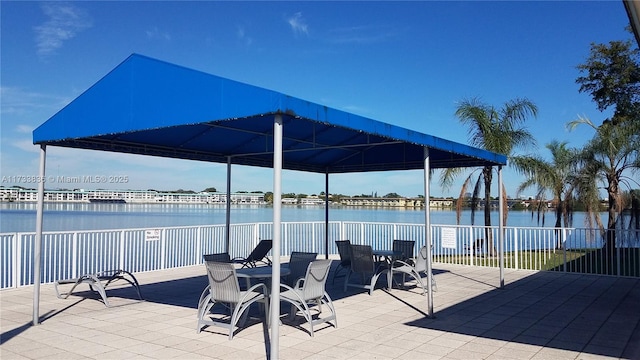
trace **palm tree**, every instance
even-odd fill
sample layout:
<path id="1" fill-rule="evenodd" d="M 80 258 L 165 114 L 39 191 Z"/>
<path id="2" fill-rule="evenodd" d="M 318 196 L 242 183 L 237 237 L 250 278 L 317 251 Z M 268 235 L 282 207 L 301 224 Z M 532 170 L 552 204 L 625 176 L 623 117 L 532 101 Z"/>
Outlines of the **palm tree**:
<path id="1" fill-rule="evenodd" d="M 527 99 L 516 99 L 508 101 L 499 109 L 484 103 L 476 98 L 464 100 L 459 104 L 455 113 L 459 120 L 468 127 L 470 145 L 494 152 L 510 156 L 513 150 L 517 148 L 535 144 L 535 140 L 529 132 L 522 126 L 529 116 L 537 117 L 537 106 Z M 491 188 L 493 176 L 493 167 L 486 166 L 481 169 L 479 174 L 473 185 L 474 189 L 471 201 L 471 222 L 473 226 L 476 206 L 479 200 L 478 196 L 484 185 L 484 203 L 485 241 L 492 244 L 490 211 L 491 207 Z M 459 224 L 462 203 L 465 194 L 474 181 L 474 171 L 464 181 L 457 204 L 457 221 Z M 444 169 L 441 176 L 441 184 L 446 188 L 452 184 L 453 180 L 464 169 L 456 168 Z M 495 255 L 495 249 L 492 245 L 488 250 L 491 255 Z"/>
<path id="2" fill-rule="evenodd" d="M 579 195 L 590 200 L 588 210 L 597 210 L 593 195 L 598 193 L 597 184 L 603 184 L 608 196 L 608 210 L 607 233 L 605 250 L 615 250 L 615 227 L 617 217 L 626 206 L 624 202 L 623 187 L 631 190 L 633 186 L 639 186 L 638 180 L 630 175 L 637 172 L 640 168 L 640 158 L 638 154 L 640 150 L 640 118 L 628 118 L 621 122 L 605 121 L 601 126 L 595 126 L 589 119 L 580 117 L 577 121 L 571 121 L 567 125 L 570 130 L 579 125 L 587 125 L 593 128 L 596 132 L 595 136 L 587 143 L 581 155 L 582 167 L 582 185 L 578 189 Z M 593 212 L 597 219 L 597 211 Z"/>
<path id="3" fill-rule="evenodd" d="M 547 194 L 551 194 L 556 216 L 555 227 L 559 228 L 572 226 L 573 204 L 573 193 L 576 185 L 577 159 L 578 151 L 567 147 L 567 142 L 559 142 L 554 140 L 545 146 L 552 154 L 552 161 L 547 161 L 538 156 L 520 156 L 511 158 L 511 164 L 515 166 L 518 171 L 526 176 L 525 181 L 518 187 L 518 194 L 532 186 L 537 186 L 535 199 L 538 204 L 543 205 L 536 208 L 539 222 L 542 214 L 542 222 L 544 226 L 544 213 Z M 556 233 L 556 248 L 562 248 L 562 238 Z"/>

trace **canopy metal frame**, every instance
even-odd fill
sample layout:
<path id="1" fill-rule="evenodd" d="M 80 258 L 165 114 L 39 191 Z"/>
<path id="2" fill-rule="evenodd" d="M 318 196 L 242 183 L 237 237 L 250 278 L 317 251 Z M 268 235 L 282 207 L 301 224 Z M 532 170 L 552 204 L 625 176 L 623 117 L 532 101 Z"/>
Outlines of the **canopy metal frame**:
<path id="1" fill-rule="evenodd" d="M 282 169 L 325 173 L 326 213 L 325 224 L 328 220 L 329 174 L 400 170 L 423 170 L 425 198 L 425 243 L 431 260 L 431 243 L 429 200 L 430 196 L 430 170 L 437 168 L 498 166 L 500 188 L 502 188 L 502 166 L 506 164 L 506 156 L 348 113 L 272 91 L 207 74 L 139 55 L 133 54 L 96 83 L 32 132 L 33 142 L 40 146 L 39 178 L 45 179 L 47 145 L 222 163 L 227 164 L 226 248 L 229 244 L 231 176 L 232 164 L 273 168 L 273 261 L 271 324 L 278 324 L 281 232 Z M 44 186 L 42 181 L 38 188 L 38 202 L 34 256 L 34 278 L 33 325 L 39 324 L 39 308 Z M 279 348 L 279 327 L 272 325 L 270 340 L 270 357 L 277 360 Z M 431 278 L 428 278 L 427 316 L 434 317 Z M 504 286 L 503 261 L 501 252 L 500 269 L 500 286 Z M 503 225 L 500 221 L 500 243 L 503 250 Z M 329 240 L 326 232 L 325 253 L 327 258 Z M 428 266 L 430 275 L 432 265 L 429 260 Z"/>

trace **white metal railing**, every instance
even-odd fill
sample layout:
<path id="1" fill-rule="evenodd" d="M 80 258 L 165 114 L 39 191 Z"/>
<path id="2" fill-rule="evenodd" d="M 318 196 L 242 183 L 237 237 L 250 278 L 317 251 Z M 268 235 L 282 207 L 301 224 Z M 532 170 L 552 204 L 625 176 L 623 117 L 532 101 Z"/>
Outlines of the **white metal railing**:
<path id="1" fill-rule="evenodd" d="M 43 261 L 41 278 L 43 283 L 111 269 L 125 269 L 132 272 L 143 272 L 202 264 L 202 254 L 225 252 L 225 224 L 200 226 L 168 227 L 153 229 L 127 229 L 59 232 L 44 232 L 42 249 Z M 504 227 L 505 267 L 515 269 L 549 270 L 640 277 L 640 233 L 636 231 L 616 231 L 617 246 L 610 250 L 602 250 L 606 234 L 594 229 L 514 227 Z M 351 222 L 347 221 L 331 221 L 327 230 L 324 222 L 282 222 L 281 254 L 286 257 L 293 251 L 309 251 L 324 254 L 327 231 L 329 240 L 328 255 L 337 256 L 336 240 L 349 239 L 354 244 L 367 244 L 379 249 L 390 249 L 394 239 L 416 240 L 416 250 L 424 244 L 424 224 Z M 499 233 L 498 227 L 442 225 L 431 225 L 434 262 L 450 263 L 474 266 L 499 267 L 498 245 Z M 33 261 L 35 233 L 0 233 L 0 289 L 11 288 L 34 284 Z M 273 223 L 251 223 L 247 224 L 231 224 L 230 231 L 229 253 L 233 257 L 246 256 L 261 239 L 271 239 Z"/>

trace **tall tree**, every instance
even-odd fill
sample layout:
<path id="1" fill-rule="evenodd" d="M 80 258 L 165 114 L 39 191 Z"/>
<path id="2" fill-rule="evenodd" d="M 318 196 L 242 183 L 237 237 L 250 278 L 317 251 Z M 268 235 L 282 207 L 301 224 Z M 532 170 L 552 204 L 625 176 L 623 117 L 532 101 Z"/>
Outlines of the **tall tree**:
<path id="1" fill-rule="evenodd" d="M 581 154 L 582 168 L 582 185 L 578 189 L 583 202 L 590 205 L 586 208 L 597 216 L 597 206 L 594 194 L 600 184 L 604 184 L 608 199 L 608 218 L 607 223 L 608 235 L 606 239 L 607 247 L 611 251 L 615 246 L 614 236 L 616 220 L 618 216 L 626 206 L 623 194 L 624 189 L 630 190 L 635 186 L 640 186 L 637 179 L 632 175 L 640 169 L 640 158 L 638 154 L 640 150 L 640 121 L 631 118 L 624 120 L 625 124 L 606 122 L 599 126 L 594 125 L 588 118 L 581 118 L 577 120 L 569 122 L 568 127 L 572 129 L 579 125 L 587 125 L 595 130 L 595 135 L 585 146 Z"/>
<path id="2" fill-rule="evenodd" d="M 538 214 L 538 220 L 542 219 L 543 225 L 547 197 L 550 193 L 555 211 L 555 228 L 572 226 L 573 205 L 574 201 L 573 194 L 577 170 L 578 151 L 568 147 L 566 142 L 559 142 L 554 140 L 545 146 L 551 153 L 551 160 L 548 161 L 539 156 L 521 156 L 512 158 L 512 163 L 518 171 L 526 176 L 525 181 L 518 187 L 518 194 L 531 187 L 536 187 L 536 202 L 540 205 L 535 209 Z M 556 235 L 556 248 L 562 248 L 561 237 Z"/>
<path id="3" fill-rule="evenodd" d="M 639 49 L 632 47 L 632 41 L 611 41 L 608 45 L 591 43 L 590 55 L 586 62 L 577 66 L 582 75 L 576 79 L 576 83 L 580 84 L 580 92 L 589 93 L 600 112 L 613 107 L 614 114 L 610 121 L 617 124 L 631 118 L 636 118 L 640 107 L 640 68 L 638 64 Z"/>
<path id="4" fill-rule="evenodd" d="M 579 125 L 587 125 L 595 130 L 594 137 L 586 144 L 583 154 L 583 186 L 580 191 L 581 195 L 597 193 L 595 187 L 603 183 L 608 197 L 607 248 L 612 250 L 615 246 L 614 235 L 616 218 L 625 207 L 621 185 L 630 189 L 634 186 L 640 186 L 637 179 L 632 176 L 640 167 L 640 161 L 638 154 L 640 147 L 640 70 L 638 49 L 632 47 L 632 41 L 612 41 L 607 44 L 592 44 L 590 55 L 586 62 L 577 67 L 583 74 L 575 80 L 580 86 L 580 92 L 588 92 L 596 103 L 599 110 L 603 111 L 612 107 L 614 111 L 612 117 L 604 120 L 600 126 L 596 126 L 591 120 L 582 117 L 568 123 L 568 128 L 572 129 Z"/>
<path id="5" fill-rule="evenodd" d="M 463 100 L 457 107 L 455 114 L 462 123 L 468 127 L 469 143 L 473 146 L 479 147 L 493 152 L 511 156 L 514 149 L 535 144 L 535 140 L 523 125 L 530 116 L 536 117 L 538 110 L 536 105 L 526 98 L 509 100 L 500 109 L 484 103 L 477 98 Z M 486 227 L 485 241 L 492 243 L 491 230 L 487 227 L 491 226 L 491 188 L 493 177 L 493 169 L 490 165 L 480 169 L 477 179 L 473 171 L 464 181 L 457 204 L 457 221 L 460 222 L 461 206 L 468 188 L 473 186 L 474 190 L 471 202 L 471 222 L 474 223 L 475 208 L 479 201 L 479 196 L 482 188 L 484 188 L 484 222 Z M 443 170 L 440 181 L 444 187 L 449 187 L 453 181 L 463 170 L 459 168 L 451 168 Z M 496 250 L 491 245 L 488 250 L 493 254 Z"/>

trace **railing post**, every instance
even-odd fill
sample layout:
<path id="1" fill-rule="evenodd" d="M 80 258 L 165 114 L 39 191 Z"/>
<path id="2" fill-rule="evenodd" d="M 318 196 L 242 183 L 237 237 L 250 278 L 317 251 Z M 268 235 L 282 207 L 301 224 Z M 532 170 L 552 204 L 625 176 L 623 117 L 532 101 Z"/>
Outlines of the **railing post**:
<path id="1" fill-rule="evenodd" d="M 204 231 L 202 226 L 198 226 L 196 232 L 197 230 L 196 239 L 196 258 L 194 264 L 199 264 L 200 260 L 201 259 L 202 259 L 203 252 L 202 247 L 202 231 Z"/>
<path id="2" fill-rule="evenodd" d="M 166 229 L 161 229 L 160 234 L 161 247 L 160 256 L 160 269 L 165 269 L 166 261 L 165 263 L 166 249 Z"/>
<path id="3" fill-rule="evenodd" d="M 289 231 L 289 227 L 286 222 L 284 223 L 280 223 L 280 226 L 282 226 L 282 230 L 280 232 L 280 255 L 282 258 L 282 254 L 286 254 L 288 246 L 287 241 L 287 234 Z"/>
<path id="4" fill-rule="evenodd" d="M 254 234 L 253 238 L 254 242 L 252 245 L 253 246 L 255 246 L 259 240 L 259 224 L 257 223 L 255 224 L 254 225 Z"/>
<path id="5" fill-rule="evenodd" d="M 616 239 L 618 239 L 618 230 L 616 229 L 615 228 L 613 238 L 614 244 L 616 251 L 616 265 L 617 271 L 616 276 L 621 276 L 621 248 L 620 244 L 616 244 Z"/>
<path id="6" fill-rule="evenodd" d="M 519 245 L 519 240 L 517 228 L 513 228 L 513 244 L 514 262 L 514 266 L 515 270 L 519 270 L 519 248 L 518 243 Z"/>
<path id="7" fill-rule="evenodd" d="M 79 277 L 78 272 L 78 233 L 74 231 L 72 238 L 72 259 L 71 278 L 75 278 Z"/>
<path id="8" fill-rule="evenodd" d="M 14 266 L 11 283 L 13 288 L 17 288 L 21 281 L 22 276 L 21 276 L 24 272 L 21 265 L 21 257 L 19 256 L 21 247 L 21 233 L 14 233 L 12 243 L 12 257 Z"/>
<path id="9" fill-rule="evenodd" d="M 317 241 L 316 230 L 316 223 L 312 221 L 311 226 L 312 243 L 312 247 L 311 251 L 313 251 L 319 253 L 316 242 Z"/>
<path id="10" fill-rule="evenodd" d="M 471 266 L 475 266 L 475 257 L 476 251 L 475 246 L 475 242 L 473 234 L 473 228 L 474 227 L 470 226 L 468 227 L 469 231 L 469 250 L 470 264 Z"/>
<path id="11" fill-rule="evenodd" d="M 567 273 L 567 252 L 566 247 L 567 233 L 568 229 L 564 228 L 562 230 L 562 234 L 563 238 L 562 238 L 563 258 L 563 272 Z"/>
<path id="12" fill-rule="evenodd" d="M 120 232 L 119 252 L 120 254 L 119 261 L 119 269 L 128 269 L 125 265 L 125 234 L 124 230 Z"/>

